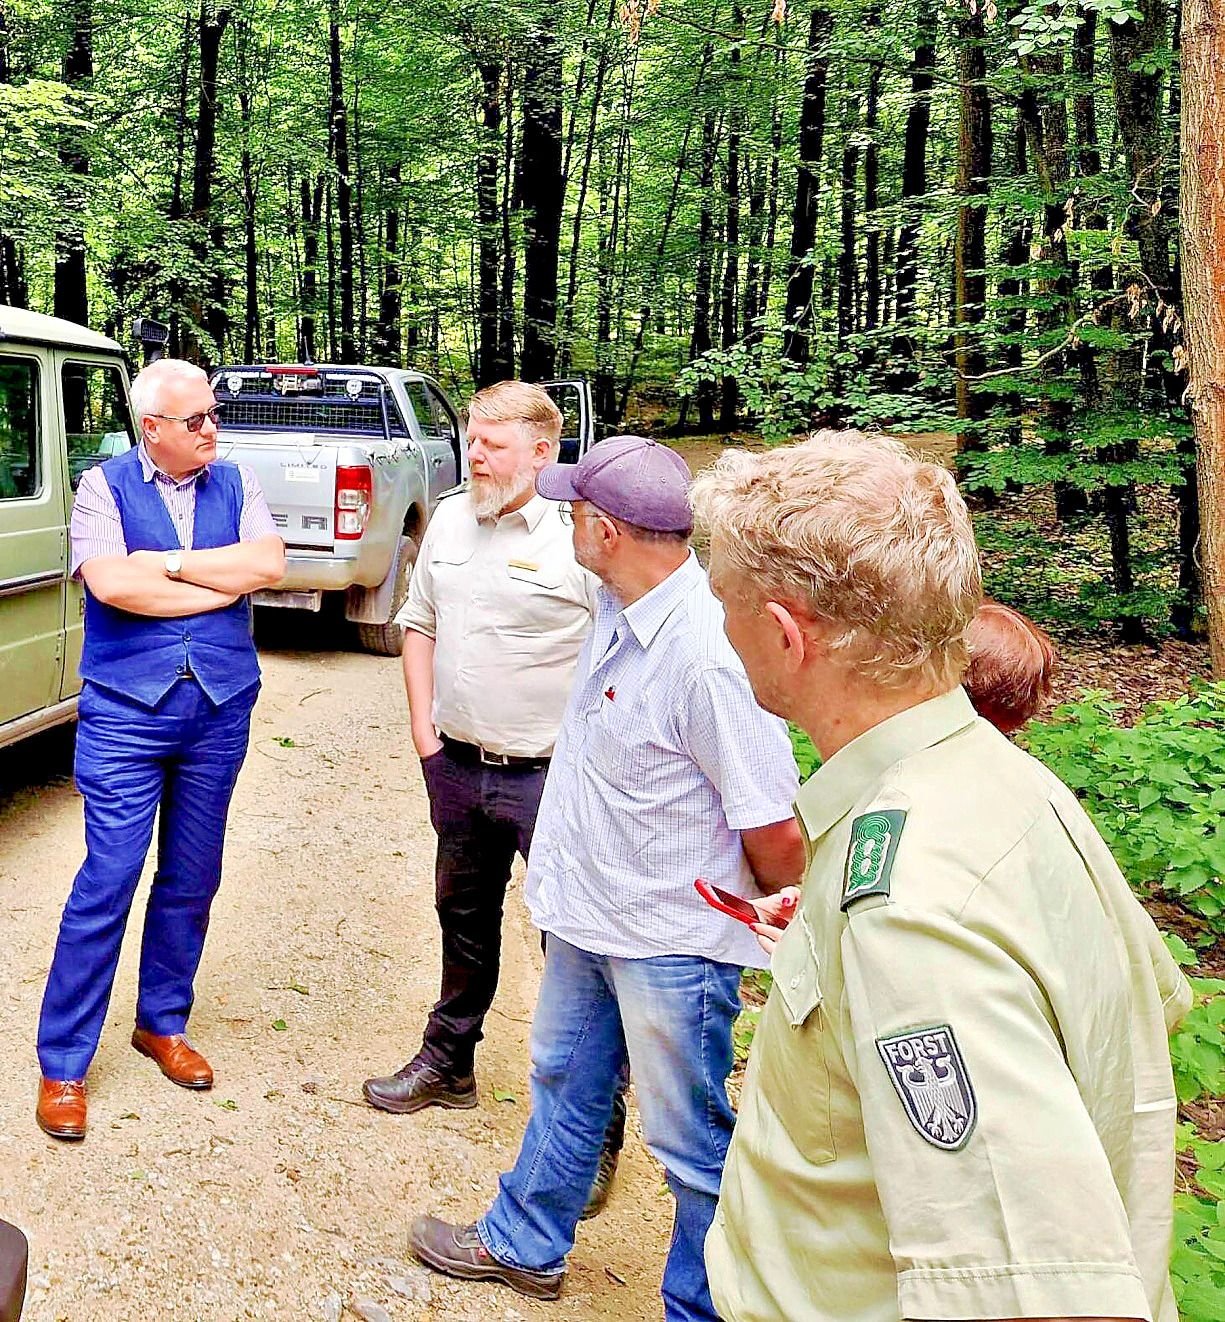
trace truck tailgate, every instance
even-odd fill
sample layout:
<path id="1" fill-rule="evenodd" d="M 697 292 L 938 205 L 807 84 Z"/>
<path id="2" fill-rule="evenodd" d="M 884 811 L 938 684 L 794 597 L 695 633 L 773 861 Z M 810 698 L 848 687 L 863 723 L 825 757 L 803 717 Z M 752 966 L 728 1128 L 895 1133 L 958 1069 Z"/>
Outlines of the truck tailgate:
<path id="1" fill-rule="evenodd" d="M 224 428 L 219 438 L 218 454 L 221 459 L 250 466 L 257 478 L 288 549 L 333 550 L 336 450 L 309 433 L 278 433 L 273 436 Z"/>

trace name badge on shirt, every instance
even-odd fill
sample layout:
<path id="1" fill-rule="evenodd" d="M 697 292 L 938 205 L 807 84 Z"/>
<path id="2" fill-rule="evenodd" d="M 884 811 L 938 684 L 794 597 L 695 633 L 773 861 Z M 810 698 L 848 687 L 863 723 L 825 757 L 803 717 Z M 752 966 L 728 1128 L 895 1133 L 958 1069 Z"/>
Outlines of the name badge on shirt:
<path id="1" fill-rule="evenodd" d="M 533 573 L 539 572 L 540 566 L 538 563 L 519 559 L 508 559 L 508 567 L 512 569 L 517 569 Z"/>

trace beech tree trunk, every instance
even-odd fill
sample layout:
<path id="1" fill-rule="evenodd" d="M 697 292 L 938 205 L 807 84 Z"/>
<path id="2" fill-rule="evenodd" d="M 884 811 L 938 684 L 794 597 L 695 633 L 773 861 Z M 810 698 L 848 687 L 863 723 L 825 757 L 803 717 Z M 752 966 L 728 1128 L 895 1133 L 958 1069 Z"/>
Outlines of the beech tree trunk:
<path id="1" fill-rule="evenodd" d="M 883 70 L 880 60 L 873 60 L 868 72 L 865 124 L 867 139 L 864 155 L 865 252 L 864 269 L 864 331 L 870 333 L 880 325 L 882 297 L 880 253 L 881 229 L 877 212 L 879 204 L 879 145 L 877 140 L 880 94 Z M 874 32 L 879 28 L 880 10 L 874 6 L 868 15 L 868 29 Z M 869 347 L 869 357 L 874 356 L 874 351 Z"/>
<path id="2" fill-rule="evenodd" d="M 1225 146 L 1225 0 L 1184 0 L 1180 50 L 1182 75 L 1181 180 L 1182 281 L 1184 338 L 1189 373 L 1188 394 L 1197 445 L 1199 512 L 1201 521 L 1200 560 L 1213 670 L 1217 679 L 1225 679 L 1225 173 L 1221 168 Z"/>
<path id="3" fill-rule="evenodd" d="M 524 268 L 522 376 L 529 381 L 553 377 L 556 361 L 559 248 L 564 190 L 562 171 L 562 54 L 551 16 L 531 36 L 523 90 L 523 124 L 521 144 L 523 167 L 523 205 L 527 217 Z"/>
<path id="4" fill-rule="evenodd" d="M 936 52 L 937 27 L 934 0 L 921 0 L 916 21 L 915 47 L 911 67 L 911 95 L 904 137 L 902 185 L 901 191 L 903 220 L 897 242 L 895 265 L 895 330 L 891 354 L 902 363 L 889 376 L 888 389 L 895 393 L 907 390 L 916 382 L 912 364 L 916 354 L 912 333 L 917 302 L 920 220 L 917 199 L 924 197 L 927 190 L 926 164 Z"/>
<path id="5" fill-rule="evenodd" d="M 15 239 L 10 235 L 0 232 L 0 303 L 23 308 L 28 305 L 28 293 L 24 269 L 24 256 Z M 0 85 L 9 83 L 13 78 L 8 46 L 8 23 L 4 5 L 0 2 Z"/>
<path id="6" fill-rule="evenodd" d="M 857 96 L 848 94 L 843 113 L 843 146 L 840 177 L 839 211 L 840 225 L 840 240 L 837 270 L 837 302 L 836 347 L 839 354 L 846 352 L 848 339 L 855 332 L 855 292 L 857 231 L 856 218 L 859 149 L 856 138 L 859 118 L 859 101 Z M 842 365 L 837 364 L 833 377 L 835 392 L 840 390 L 844 372 Z"/>
<path id="7" fill-rule="evenodd" d="M 810 336 L 814 322 L 812 303 L 814 283 L 813 252 L 820 201 L 819 196 L 825 127 L 826 87 L 829 64 L 828 43 L 833 31 L 833 17 L 824 0 L 816 0 L 811 10 L 807 50 L 807 65 L 799 125 L 799 165 L 793 214 L 784 323 L 783 355 L 800 366 L 807 365 L 810 355 Z"/>
<path id="8" fill-rule="evenodd" d="M 401 201 L 400 190 L 402 175 L 400 162 L 395 162 L 387 167 L 384 179 L 386 197 L 383 242 L 384 257 L 379 297 L 379 312 L 374 334 L 374 352 L 379 363 L 397 367 L 402 364 L 402 281 L 400 242 Z M 496 299 L 496 264 L 495 260 L 494 289 Z"/>
<path id="9" fill-rule="evenodd" d="M 733 44 L 730 55 L 729 89 L 732 100 L 728 115 L 729 127 L 726 160 L 726 190 L 725 264 L 721 293 L 721 348 L 727 352 L 737 343 L 738 331 L 741 196 L 740 186 L 742 127 L 743 116 L 740 103 L 741 58 L 739 42 Z M 739 391 L 737 377 L 729 373 L 723 377 L 720 386 L 719 426 L 724 432 L 735 429 L 738 413 Z M 743 11 L 738 4 L 733 7 L 733 25 L 736 32 L 743 35 L 745 20 Z"/>
<path id="10" fill-rule="evenodd" d="M 716 148 L 715 114 L 708 110 L 703 119 L 702 159 L 699 186 L 701 199 L 699 220 L 698 251 L 695 278 L 693 324 L 689 358 L 694 361 L 707 353 L 712 346 L 711 317 L 713 269 L 713 230 L 712 197 Z M 706 434 L 714 428 L 714 387 L 709 380 L 701 380 L 696 391 L 699 430 Z"/>
<path id="11" fill-rule="evenodd" d="M 478 283 L 478 336 L 476 386 L 481 389 L 508 375 L 500 357 L 500 293 L 498 168 L 501 145 L 501 86 L 503 67 L 499 61 L 485 60 L 478 65 L 482 91 L 481 96 L 482 138 L 477 157 Z"/>
<path id="12" fill-rule="evenodd" d="M 187 309 L 189 321 L 182 331 L 183 356 L 194 361 L 211 361 L 211 352 L 201 344 L 198 333 L 202 328 L 213 338 L 217 354 L 224 354 L 224 333 L 227 320 L 225 309 L 224 282 L 216 259 L 224 247 L 222 232 L 212 213 L 213 188 L 216 172 L 216 142 L 218 113 L 217 86 L 221 44 L 232 15 L 231 9 L 215 9 L 209 0 L 201 0 L 198 34 L 198 51 L 200 63 L 200 83 L 196 122 L 196 147 L 192 173 L 192 194 L 189 218 L 193 225 L 193 247 L 202 272 L 211 270 L 218 273 L 214 279 L 202 274 L 203 283 L 189 292 Z"/>
<path id="13" fill-rule="evenodd" d="M 974 329 L 985 319 L 987 286 L 986 268 L 987 206 L 993 151 L 993 131 L 990 96 L 986 83 L 986 33 L 983 7 L 965 13 L 958 24 L 959 123 L 957 189 L 961 202 L 958 210 L 955 255 L 955 349 L 957 417 L 977 425 L 989 412 L 989 399 L 972 381 L 983 374 L 986 364 L 982 344 Z M 985 438 L 973 424 L 962 436 L 963 449 L 981 448 Z"/>
<path id="14" fill-rule="evenodd" d="M 319 174 L 313 189 L 305 176 L 300 181 L 300 210 L 303 238 L 302 286 L 302 309 L 300 321 L 299 352 L 305 362 L 316 362 L 318 354 L 317 333 L 319 303 L 318 267 L 319 261 L 319 235 L 323 204 L 324 176 Z"/>
<path id="15" fill-rule="evenodd" d="M 1024 85 L 1019 102 L 1029 149 L 1044 199 L 1041 259 L 1049 273 L 1037 283 L 1049 304 L 1035 319 L 1044 344 L 1064 334 L 1072 319 L 1072 283 L 1066 235 L 1069 189 L 1068 110 L 1062 89 L 1066 77 L 1061 54 L 1021 57 Z M 1068 348 L 1056 342 L 1049 346 L 1041 374 L 1049 392 L 1042 403 L 1046 453 L 1053 455 L 1068 454 L 1070 446 L 1067 437 L 1072 410 L 1071 402 L 1063 396 L 1061 380 L 1068 368 Z M 1056 512 L 1062 521 L 1087 512 L 1084 489 L 1059 479 L 1054 484 Z"/>
<path id="16" fill-rule="evenodd" d="M 505 69 L 503 109 L 504 136 L 502 165 L 501 246 L 501 277 L 499 299 L 499 327 L 497 379 L 513 377 L 515 373 L 516 343 L 515 291 L 517 274 L 517 252 L 512 223 L 522 206 L 523 160 L 522 148 L 516 155 L 514 103 L 515 83 L 513 62 L 508 61 Z"/>
<path id="17" fill-rule="evenodd" d="M 339 241 L 339 291 L 340 299 L 339 360 L 344 363 L 357 362 L 354 286 L 353 188 L 350 163 L 348 117 L 344 96 L 338 5 L 333 0 L 329 29 L 329 118 L 333 157 L 337 177 L 336 194 Z"/>
<path id="18" fill-rule="evenodd" d="M 61 223 L 57 231 L 53 303 L 54 315 L 82 324 L 88 324 L 87 270 L 84 225 L 86 200 L 83 185 L 65 202 Z M 92 0 L 71 0 L 71 29 L 68 47 L 62 62 L 63 81 L 74 89 L 86 90 L 93 76 L 93 21 Z M 89 157 L 79 128 L 66 130 L 59 152 L 61 163 L 73 174 L 84 180 L 90 173 Z"/>

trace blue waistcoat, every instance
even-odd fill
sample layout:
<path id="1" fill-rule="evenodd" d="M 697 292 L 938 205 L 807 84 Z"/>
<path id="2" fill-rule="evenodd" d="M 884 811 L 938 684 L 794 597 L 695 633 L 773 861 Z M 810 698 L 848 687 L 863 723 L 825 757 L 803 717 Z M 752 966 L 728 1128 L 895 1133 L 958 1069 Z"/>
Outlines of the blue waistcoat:
<path id="1" fill-rule="evenodd" d="M 224 609 L 169 620 L 138 615 L 105 605 L 86 589 L 85 639 L 80 668 L 82 678 L 154 708 L 184 673 L 193 672 L 206 695 L 218 705 L 257 684 L 260 673 L 251 631 L 250 609 L 246 596 Z M 180 550 L 179 538 L 154 481 L 145 481 L 137 446 L 101 466 L 118 508 L 127 550 Z M 238 543 L 243 498 L 241 478 L 237 465 L 215 461 L 197 483 L 192 549 L 214 548 Z"/>

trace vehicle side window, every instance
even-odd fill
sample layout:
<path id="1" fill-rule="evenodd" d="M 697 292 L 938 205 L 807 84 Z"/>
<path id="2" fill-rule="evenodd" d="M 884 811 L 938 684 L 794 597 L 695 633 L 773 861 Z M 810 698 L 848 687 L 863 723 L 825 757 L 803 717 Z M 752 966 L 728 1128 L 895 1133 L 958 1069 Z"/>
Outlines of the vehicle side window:
<path id="1" fill-rule="evenodd" d="M 65 429 L 72 490 L 77 490 L 82 474 L 89 468 L 132 447 L 135 441 L 120 370 L 117 366 L 97 363 L 66 363 L 61 371 L 65 421 Z"/>
<path id="2" fill-rule="evenodd" d="M 549 395 L 562 413 L 563 421 L 558 461 L 565 464 L 577 463 L 580 457 L 582 425 L 582 406 L 578 388 L 568 383 L 546 386 Z"/>
<path id="3" fill-rule="evenodd" d="M 37 364 L 26 360 L 0 359 L 0 500 L 36 497 L 41 487 L 39 456 L 38 400 Z"/>
<path id="4" fill-rule="evenodd" d="M 424 390 L 430 406 L 433 429 L 436 435 L 447 438 L 454 446 L 458 441 L 459 437 L 458 421 L 437 392 L 427 386 Z"/>
<path id="5" fill-rule="evenodd" d="M 406 381 L 404 387 L 412 410 L 416 418 L 422 436 L 428 438 L 434 436 L 435 430 L 429 397 L 422 382 Z"/>

